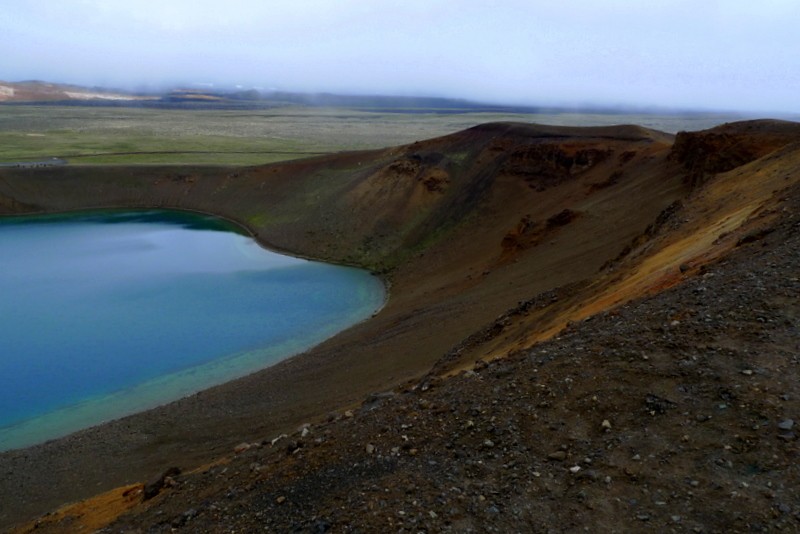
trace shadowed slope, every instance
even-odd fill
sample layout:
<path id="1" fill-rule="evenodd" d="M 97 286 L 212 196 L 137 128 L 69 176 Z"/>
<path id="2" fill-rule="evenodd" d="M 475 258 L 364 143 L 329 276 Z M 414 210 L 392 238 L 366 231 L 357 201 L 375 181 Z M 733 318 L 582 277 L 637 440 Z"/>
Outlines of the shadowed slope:
<path id="1" fill-rule="evenodd" d="M 76 167 L 37 169 L 35 173 L 17 169 L 4 169 L 6 194 L 18 204 L 37 206 L 32 210 L 53 211 L 86 208 L 138 206 L 171 207 L 212 211 L 235 219 L 274 246 L 337 261 L 356 263 L 383 270 L 395 267 L 410 251 L 426 246 L 480 208 L 490 206 L 497 196 L 490 189 L 520 201 L 535 200 L 536 194 L 581 178 L 584 183 L 594 179 L 601 187 L 612 183 L 638 153 L 651 155 L 666 148 L 671 136 L 633 126 L 585 128 L 556 127 L 507 123 L 483 125 L 445 137 L 387 150 L 340 154 L 263 167 L 236 169 L 153 167 Z M 500 188 L 492 187 L 496 179 L 504 182 Z M 7 213 L 24 210 L 7 206 Z"/>

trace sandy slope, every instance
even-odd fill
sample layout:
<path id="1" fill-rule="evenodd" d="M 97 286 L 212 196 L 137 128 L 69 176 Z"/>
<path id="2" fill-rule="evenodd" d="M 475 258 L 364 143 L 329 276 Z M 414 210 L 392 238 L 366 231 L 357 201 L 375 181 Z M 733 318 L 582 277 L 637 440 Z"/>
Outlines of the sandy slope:
<path id="1" fill-rule="evenodd" d="M 392 299 L 376 318 L 343 333 L 310 352 L 259 373 L 172 404 L 29 449 L 0 455 L 0 525 L 6 525 L 105 490 L 149 479 L 173 464 L 185 470 L 228 454 L 234 444 L 273 437 L 358 402 L 371 393 L 384 391 L 428 374 L 447 375 L 479 359 L 516 353 L 599 311 L 674 285 L 727 254 L 746 235 L 756 236 L 779 217 L 786 188 L 800 180 L 799 124 L 758 120 L 676 137 L 632 126 L 578 129 L 516 124 L 489 124 L 430 141 L 379 151 L 344 154 L 257 168 L 79 168 L 0 171 L 0 209 L 4 212 L 57 211 L 87 207 L 173 207 L 218 213 L 243 223 L 264 243 L 304 255 L 365 266 L 384 274 L 391 287 Z"/>

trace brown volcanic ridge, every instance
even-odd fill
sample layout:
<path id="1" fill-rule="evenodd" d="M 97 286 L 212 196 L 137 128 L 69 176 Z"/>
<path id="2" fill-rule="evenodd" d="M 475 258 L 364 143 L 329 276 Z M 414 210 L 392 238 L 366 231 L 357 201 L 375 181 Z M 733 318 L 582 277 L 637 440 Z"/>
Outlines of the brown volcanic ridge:
<path id="1" fill-rule="evenodd" d="M 482 125 L 444 137 L 386 150 L 340 154 L 253 168 L 81 167 L 0 170 L 0 213 L 57 212 L 81 208 L 164 207 L 211 212 L 238 221 L 268 246 L 311 257 L 363 266 L 383 274 L 392 295 L 379 314 L 301 355 L 247 377 L 169 404 L 33 447 L 0 454 L 0 526 L 22 532 L 257 532 L 567 532 L 580 531 L 727 532 L 800 530 L 800 488 L 797 438 L 800 421 L 800 124 L 767 120 L 737 123 L 674 136 L 638 127 L 569 128 L 507 123 Z"/>

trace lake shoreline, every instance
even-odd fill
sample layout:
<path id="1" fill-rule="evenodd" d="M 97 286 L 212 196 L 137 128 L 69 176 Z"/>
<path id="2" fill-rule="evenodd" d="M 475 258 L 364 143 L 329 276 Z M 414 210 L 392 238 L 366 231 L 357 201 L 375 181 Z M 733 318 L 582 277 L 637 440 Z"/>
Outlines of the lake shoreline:
<path id="1" fill-rule="evenodd" d="M 352 329 L 360 330 L 385 308 L 391 300 L 392 282 L 385 274 L 366 269 L 382 282 L 384 299 L 372 316 L 355 323 L 344 331 L 331 335 L 310 348 L 250 374 L 149 409 L 108 421 L 41 443 L 0 452 L 0 467 L 8 467 L 7 471 L 37 486 L 45 473 L 56 471 L 65 472 L 58 483 L 60 489 L 39 503 L 13 498 L 6 502 L 15 502 L 16 509 L 0 510 L 0 525 L 31 515 L 24 510 L 41 510 L 91 495 L 96 483 L 85 484 L 87 472 L 99 484 L 109 487 L 151 477 L 160 470 L 165 456 L 151 449 L 148 436 L 172 435 L 175 428 L 181 428 L 179 441 L 193 450 L 169 453 L 166 457 L 175 456 L 171 461 L 185 468 L 200 462 L 211 461 L 243 437 L 225 438 L 225 434 L 234 434 L 226 428 L 217 430 L 213 444 L 207 441 L 208 430 L 221 417 L 217 411 L 247 413 L 248 426 L 261 430 L 246 433 L 253 438 L 263 434 L 265 427 L 274 428 L 268 435 L 290 432 L 299 422 L 313 420 L 336 406 L 348 405 L 368 392 L 348 394 L 343 398 L 340 392 L 333 392 L 323 384 L 318 394 L 307 400 L 297 399 L 290 402 L 291 408 L 278 417 L 264 417 L 266 408 L 253 408 L 253 404 L 262 405 L 257 398 L 261 395 L 252 389 L 255 382 L 264 384 L 292 382 L 294 376 L 308 373 L 310 363 L 302 361 L 304 356 L 314 357 Z M 111 205 L 83 205 L 78 207 L 27 211 L 23 213 L 1 214 L 2 218 L 69 214 L 82 212 L 146 210 L 167 210 L 214 217 L 234 225 L 266 250 L 302 259 L 349 267 L 364 269 L 358 262 L 318 256 L 275 244 L 241 220 L 223 212 L 215 210 L 133 203 L 122 203 Z M 100 461 L 103 467 L 94 468 L 99 455 L 93 454 L 83 460 L 86 443 L 119 443 L 119 451 L 108 456 L 106 450 L 99 456 L 106 459 L 128 457 L 130 453 L 142 455 L 139 460 L 111 468 L 107 462 Z M 217 417 L 202 416 L 210 400 L 216 406 Z M 145 452 L 133 453 L 125 439 L 136 436 L 134 449 L 144 446 Z M 347 365 L 345 375 L 358 377 L 357 369 Z M 179 422 L 195 418 L 200 419 L 188 428 Z M 320 402 L 323 398 L 327 408 L 321 411 Z M 25 464 L 25 474 L 15 470 Z M 9 494 L 0 489 L 0 493 L 5 497 Z"/>

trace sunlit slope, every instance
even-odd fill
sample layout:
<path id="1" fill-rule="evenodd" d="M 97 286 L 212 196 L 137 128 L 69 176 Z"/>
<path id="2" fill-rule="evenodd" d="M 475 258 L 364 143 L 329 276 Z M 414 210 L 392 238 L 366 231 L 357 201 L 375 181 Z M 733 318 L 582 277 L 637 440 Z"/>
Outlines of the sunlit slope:
<path id="1" fill-rule="evenodd" d="M 733 248 L 760 240 L 770 234 L 781 203 L 800 180 L 800 125 L 776 121 L 753 121 L 724 126 L 701 132 L 680 134 L 666 161 L 680 163 L 684 183 L 689 187 L 684 197 L 667 207 L 642 234 L 635 237 L 616 259 L 609 262 L 594 276 L 579 284 L 565 286 L 521 303 L 484 329 L 484 335 L 467 340 L 458 351 L 440 362 L 439 369 L 459 369 L 458 361 L 464 364 L 483 358 L 494 358 L 530 347 L 535 343 L 551 337 L 571 324 L 635 299 L 657 293 L 690 277 L 705 275 L 705 266 L 723 258 Z"/>

